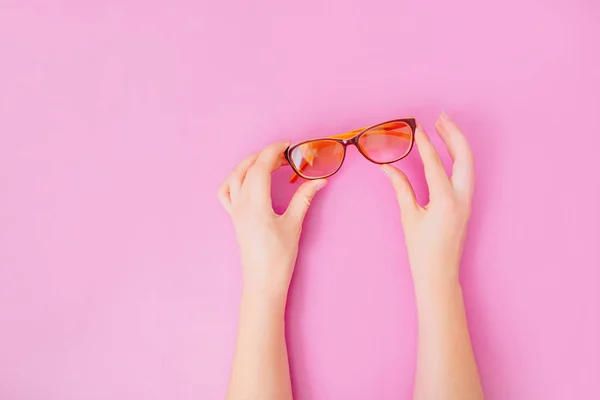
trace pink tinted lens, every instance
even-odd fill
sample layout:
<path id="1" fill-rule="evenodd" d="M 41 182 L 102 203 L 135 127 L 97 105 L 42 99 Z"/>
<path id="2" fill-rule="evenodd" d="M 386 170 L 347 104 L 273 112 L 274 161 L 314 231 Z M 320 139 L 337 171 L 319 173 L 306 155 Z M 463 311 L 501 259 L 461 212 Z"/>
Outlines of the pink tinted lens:
<path id="1" fill-rule="evenodd" d="M 303 176 L 307 178 L 319 178 L 327 176 L 337 171 L 341 164 L 344 156 L 344 146 L 340 143 L 333 140 L 318 140 L 301 144 L 291 149 L 290 157 L 294 168 Z"/>
<path id="2" fill-rule="evenodd" d="M 405 156 L 411 149 L 413 138 L 413 133 L 412 129 L 406 122 L 398 121 L 393 121 L 373 127 L 361 135 L 358 141 L 358 145 L 361 149 L 371 160 L 381 163 L 387 163 L 396 161 Z"/>

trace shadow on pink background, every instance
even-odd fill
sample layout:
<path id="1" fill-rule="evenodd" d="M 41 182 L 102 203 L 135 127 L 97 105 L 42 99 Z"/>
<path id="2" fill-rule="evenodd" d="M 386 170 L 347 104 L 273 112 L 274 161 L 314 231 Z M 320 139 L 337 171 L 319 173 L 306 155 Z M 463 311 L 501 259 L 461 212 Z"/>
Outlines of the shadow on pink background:
<path id="1" fill-rule="evenodd" d="M 230 221 L 215 199 L 218 186 L 242 157 L 275 140 L 296 140 L 340 132 L 392 118 L 415 115 L 432 134 L 434 118 L 443 108 L 457 120 L 468 136 L 477 159 L 477 187 L 470 234 L 465 252 L 462 279 L 474 347 L 488 399 L 590 399 L 599 397 L 598 330 L 600 87 L 600 5 L 593 1 L 373 1 L 278 1 L 66 2 L 35 6 L 15 1 L 0 2 L 0 399 L 223 399 L 234 347 L 241 281 L 236 245 Z M 316 198 L 306 223 L 287 313 L 289 352 L 296 399 L 394 399 L 411 397 L 416 347 L 415 304 L 397 208 L 390 185 L 380 171 L 352 150 L 342 170 Z M 417 152 L 401 162 L 422 201 L 428 197 Z M 287 170 L 274 175 L 274 207 L 282 210 L 293 188 L 286 183 Z"/>

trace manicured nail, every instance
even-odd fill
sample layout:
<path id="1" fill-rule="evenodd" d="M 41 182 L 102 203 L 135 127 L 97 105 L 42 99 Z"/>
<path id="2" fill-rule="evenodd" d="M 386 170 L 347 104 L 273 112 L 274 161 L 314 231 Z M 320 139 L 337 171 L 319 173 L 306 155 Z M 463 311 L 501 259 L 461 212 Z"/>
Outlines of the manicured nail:
<path id="1" fill-rule="evenodd" d="M 327 182 L 326 180 L 322 180 L 318 182 L 316 188 L 317 191 L 321 190 L 322 188 L 326 186 Z"/>
<path id="2" fill-rule="evenodd" d="M 385 175 L 389 175 L 389 171 L 387 167 L 387 165 L 380 165 L 381 172 L 382 171 Z"/>

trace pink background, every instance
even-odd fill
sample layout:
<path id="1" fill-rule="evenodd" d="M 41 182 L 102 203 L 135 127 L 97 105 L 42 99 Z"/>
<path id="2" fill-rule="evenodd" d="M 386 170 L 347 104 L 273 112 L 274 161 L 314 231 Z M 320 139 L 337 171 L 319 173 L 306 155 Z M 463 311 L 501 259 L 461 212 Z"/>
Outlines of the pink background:
<path id="1" fill-rule="evenodd" d="M 432 134 L 434 119 L 443 108 L 458 121 L 468 136 L 476 156 L 477 187 L 462 276 L 468 316 L 485 392 L 489 399 L 599 399 L 598 299 L 600 95 L 600 3 L 592 0 L 428 1 L 279 1 L 54 2 L 54 6 L 0 1 L 0 399 L 223 399 L 234 347 L 241 281 L 232 225 L 215 198 L 218 186 L 240 159 L 270 142 L 332 134 L 391 118 L 415 115 Z M 411 397 L 416 341 L 415 306 L 397 207 L 387 179 L 352 148 L 342 170 L 316 198 L 306 223 L 287 315 L 291 369 L 296 399 L 394 399 Z M 416 152 L 398 165 L 406 170 L 422 200 L 427 197 L 420 160 Z M 281 211 L 292 192 L 285 171 L 274 175 L 274 206 Z"/>

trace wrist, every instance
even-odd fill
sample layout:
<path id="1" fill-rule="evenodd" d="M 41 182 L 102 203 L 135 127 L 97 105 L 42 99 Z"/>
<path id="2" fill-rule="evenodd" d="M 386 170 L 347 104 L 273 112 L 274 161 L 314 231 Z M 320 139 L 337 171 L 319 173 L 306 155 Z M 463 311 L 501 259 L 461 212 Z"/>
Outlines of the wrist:
<path id="1" fill-rule="evenodd" d="M 428 319 L 432 318 L 436 321 L 442 315 L 446 314 L 449 308 L 459 300 L 462 301 L 462 289 L 459 281 L 457 280 L 432 280 L 425 282 L 415 283 L 415 297 L 417 309 L 417 313 L 420 323 Z"/>
<path id="2" fill-rule="evenodd" d="M 281 313 L 285 311 L 287 299 L 287 291 L 275 292 L 244 287 L 241 300 L 241 308 L 244 309 L 251 310 L 255 313 Z"/>
<path id="3" fill-rule="evenodd" d="M 434 300 L 438 298 L 443 298 L 462 290 L 458 275 L 457 273 L 447 275 L 441 274 L 433 276 L 413 276 L 413 280 L 415 292 L 418 301 L 421 299 L 430 299 Z"/>
<path id="4" fill-rule="evenodd" d="M 458 310 L 463 310 L 464 306 L 462 288 L 458 280 L 452 281 L 434 281 L 423 284 L 415 285 L 415 290 L 417 317 L 419 328 L 423 335 L 430 335 L 436 332 L 445 332 L 457 315 Z"/>

